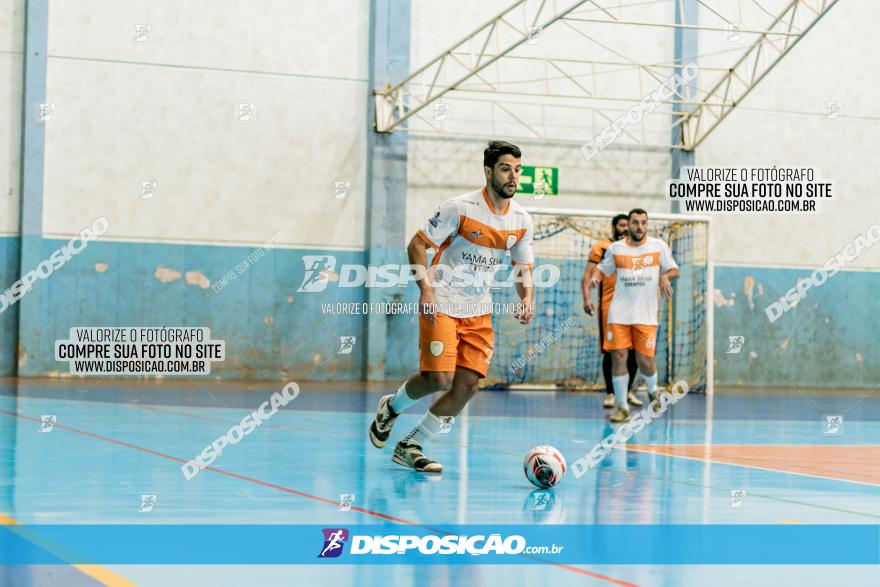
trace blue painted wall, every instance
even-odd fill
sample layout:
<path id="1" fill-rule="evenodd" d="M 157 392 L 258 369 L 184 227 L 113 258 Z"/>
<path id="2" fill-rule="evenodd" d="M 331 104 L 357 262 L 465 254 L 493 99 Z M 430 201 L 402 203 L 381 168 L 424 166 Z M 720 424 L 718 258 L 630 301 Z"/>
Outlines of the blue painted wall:
<path id="1" fill-rule="evenodd" d="M 14 375 L 34 376 L 67 372 L 67 364 L 54 361 L 54 340 L 65 337 L 73 326 L 210 326 L 214 337 L 227 341 L 227 361 L 213 364 L 213 377 L 252 379 L 362 380 L 366 375 L 364 363 L 366 319 L 363 315 L 330 315 L 322 312 L 322 303 L 367 302 L 364 288 L 339 288 L 331 282 L 323 293 L 296 292 L 304 277 L 303 255 L 333 254 L 339 263 L 365 263 L 364 252 L 274 248 L 240 274 L 235 269 L 255 248 L 95 241 L 49 278 L 36 284 L 40 291 L 27 294 L 39 300 L 39 324 L 25 323 L 22 333 L 17 331 L 17 304 L 0 315 L 0 374 Z M 841 271 L 771 325 L 763 309 L 809 273 L 805 270 L 716 267 L 715 284 L 721 295 L 715 309 L 716 385 L 877 388 L 880 383 L 880 338 L 876 330 L 880 306 L 880 272 Z M 399 380 L 416 369 L 418 328 L 414 315 L 390 316 L 389 321 L 394 330 L 403 334 L 390 340 L 383 367 L 391 380 Z M 4 289 L 17 279 L 18 238 L 0 238 L 0 267 Z M 339 336 L 356 336 L 358 341 L 351 354 L 339 354 Z M 404 291 L 389 292 L 389 298 L 415 303 L 418 291 L 412 287 Z M 727 353 L 729 336 L 744 336 L 746 341 L 740 353 Z M 46 258 L 66 241 L 43 240 L 41 258 Z M 181 273 L 179 278 L 164 283 L 155 275 L 158 267 Z M 238 276 L 217 293 L 211 286 L 231 271 Z M 209 282 L 187 284 L 186 272 L 201 272 Z M 103 273 L 96 270 L 99 263 L 107 266 Z M 751 283 L 751 304 L 745 293 Z M 21 269 L 26 273 L 36 262 Z"/>
<path id="2" fill-rule="evenodd" d="M 244 247 L 106 242 L 90 242 L 87 248 L 35 287 L 42 289 L 39 324 L 26 324 L 19 335 L 23 354 L 19 362 L 19 375 L 44 375 L 52 371 L 67 372 L 68 364 L 54 361 L 54 340 L 67 337 L 69 328 L 76 326 L 210 326 L 213 338 L 226 340 L 227 360 L 213 363 L 212 375 L 231 378 L 262 379 L 296 378 L 318 380 L 364 378 L 359 353 L 337 355 L 340 336 L 356 336 L 359 342 L 364 339 L 364 317 L 322 316 L 321 303 L 365 301 L 364 289 L 338 289 L 332 286 L 322 293 L 297 293 L 304 276 L 303 254 L 335 254 L 338 263 L 364 263 L 363 252 L 273 249 L 216 293 L 207 282 L 187 284 L 186 272 L 200 272 L 213 284 L 247 258 L 256 249 Z M 164 283 L 155 274 L 159 267 L 179 272 L 181 277 Z M 43 259 L 66 241 L 43 240 Z M 102 273 L 95 269 L 98 264 L 108 265 Z"/>
<path id="3" fill-rule="evenodd" d="M 11 375 L 15 373 L 15 362 L 18 334 L 17 308 L 13 306 L 0 313 L 0 375 Z M 4 290 L 17 279 L 18 273 L 20 250 L 20 237 L 2 236 L 0 240 L 0 285 L 0 290 Z"/>
<path id="4" fill-rule="evenodd" d="M 716 384 L 752 386 L 880 388 L 880 336 L 877 329 L 880 311 L 880 272 L 841 271 L 816 288 L 809 289 L 806 298 L 771 324 L 763 309 L 811 273 L 807 270 L 715 267 L 715 286 L 725 298 L 715 309 Z M 728 353 L 731 335 L 746 336 L 745 344 L 739 353 Z M 754 280 L 751 305 L 745 293 L 749 280 Z"/>

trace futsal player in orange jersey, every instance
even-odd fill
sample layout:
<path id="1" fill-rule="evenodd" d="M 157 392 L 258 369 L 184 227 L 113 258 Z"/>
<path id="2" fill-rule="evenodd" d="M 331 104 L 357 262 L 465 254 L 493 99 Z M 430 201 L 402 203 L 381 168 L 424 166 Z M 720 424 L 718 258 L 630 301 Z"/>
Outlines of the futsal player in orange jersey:
<path id="1" fill-rule="evenodd" d="M 615 275 L 605 277 L 600 275 L 600 280 L 598 288 L 598 302 L 599 318 L 598 322 L 599 348 L 602 354 L 602 371 L 606 392 L 606 396 L 603 402 L 603 408 L 614 408 L 615 399 L 612 381 L 612 353 L 602 350 L 608 328 L 607 322 L 610 306 L 614 295 Z M 597 267 L 611 243 L 626 237 L 628 224 L 627 214 L 617 214 L 612 220 L 612 238 L 597 241 L 592 247 L 582 279 L 582 290 L 584 302 L 584 311 L 592 317 L 594 310 L 591 295 L 590 281 L 598 270 Z M 629 392 L 627 398 L 629 404 L 638 407 L 643 405 L 642 401 L 638 399 L 632 387 L 637 368 L 634 350 L 630 349 L 627 357 L 628 385 Z"/>
<path id="2" fill-rule="evenodd" d="M 423 446 L 437 434 L 449 430 L 456 416 L 477 392 L 480 379 L 486 376 L 494 348 L 494 334 L 492 326 L 491 277 L 509 255 L 510 262 L 519 273 L 515 285 L 521 301 L 517 317 L 522 324 L 528 324 L 534 313 L 531 273 L 534 261 L 532 218 L 514 199 L 521 171 L 521 152 L 517 146 L 501 141 L 491 141 L 484 152 L 483 166 L 486 187 L 445 201 L 409 243 L 408 252 L 411 265 L 426 266 L 429 247 L 437 250 L 431 265 L 432 270 L 443 266 L 470 279 L 469 286 L 451 280 L 433 285 L 426 279 L 418 280 L 421 308 L 430 310 L 420 315 L 419 328 L 420 370 L 408 378 L 395 393 L 382 397 L 369 431 L 371 441 L 378 449 L 383 447 L 399 414 L 426 395 L 441 392 L 413 430 L 396 445 L 392 459 L 395 463 L 423 472 L 441 472 L 443 466 L 423 454 Z"/>
<path id="3" fill-rule="evenodd" d="M 628 213 L 628 236 L 611 244 L 597 268 L 605 276 L 616 275 L 614 295 L 610 308 L 604 350 L 612 352 L 612 383 L 615 394 L 615 409 L 609 419 L 613 422 L 629 421 L 629 410 L 627 405 L 628 379 L 626 364 L 629 349 L 634 348 L 639 370 L 647 385 L 649 402 L 656 399 L 657 373 L 654 359 L 658 318 L 658 296 L 668 297 L 672 295 L 671 279 L 679 276 L 679 270 L 667 243 L 660 239 L 648 236 L 648 213 L 638 207 Z M 591 280 L 591 287 L 598 286 L 600 279 L 597 274 Z"/>

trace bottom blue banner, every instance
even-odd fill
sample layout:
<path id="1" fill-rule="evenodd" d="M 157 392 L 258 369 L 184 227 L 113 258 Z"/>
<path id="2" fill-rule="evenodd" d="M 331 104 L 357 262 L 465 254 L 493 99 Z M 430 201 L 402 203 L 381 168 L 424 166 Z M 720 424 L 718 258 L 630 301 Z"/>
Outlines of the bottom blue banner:
<path id="1" fill-rule="evenodd" d="M 555 564 L 812 565 L 855 565 L 880 564 L 880 525 L 466 525 L 432 527 L 409 525 L 354 525 L 333 527 L 318 525 L 0 525 L 0 564 Z"/>

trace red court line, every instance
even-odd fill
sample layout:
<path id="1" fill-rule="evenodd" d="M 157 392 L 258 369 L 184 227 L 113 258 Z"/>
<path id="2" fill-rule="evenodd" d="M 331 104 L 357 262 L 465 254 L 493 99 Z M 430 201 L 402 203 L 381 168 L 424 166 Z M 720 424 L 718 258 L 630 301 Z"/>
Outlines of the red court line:
<path id="1" fill-rule="evenodd" d="M 155 406 L 142 404 L 127 404 L 131 407 L 151 411 L 199 420 L 223 424 L 230 427 L 238 422 L 231 422 L 217 418 L 181 412 Z M 295 429 L 289 426 L 283 425 L 274 425 L 264 422 L 260 427 L 265 428 L 293 431 L 315 431 L 315 427 L 299 427 Z M 358 433 L 343 431 L 334 431 L 333 434 L 340 436 L 351 436 L 362 437 L 363 435 Z"/>
<path id="2" fill-rule="evenodd" d="M 229 425 L 237 424 L 237 422 L 229 422 L 216 418 L 198 415 L 172 411 L 172 410 L 152 405 L 140 404 L 128 404 L 132 407 L 145 410 L 150 411 L 188 417 L 194 419 Z M 262 428 L 281 429 L 287 428 L 286 426 L 282 426 L 269 424 L 264 421 L 261 425 Z"/>
<path id="3" fill-rule="evenodd" d="M 336 506 L 339 506 L 337 501 L 289 488 L 250 477 L 208 466 L 204 470 L 209 470 L 217 473 L 288 493 Z M 185 464 L 187 460 L 122 441 L 60 424 L 56 422 L 53 427 L 129 448 Z M 591 577 L 624 587 L 639 587 L 638 585 L 566 564 L 544 561 L 559 568 Z M 352 505 L 351 509 L 363 513 L 402 524 L 411 525 L 421 527 L 434 531 L 438 530 L 413 521 L 406 520 Z M 41 419 L 25 415 L 17 412 L 0 409 L 0 413 L 35 422 L 42 423 Z M 536 557 L 528 557 L 540 560 Z"/>
<path id="4" fill-rule="evenodd" d="M 263 481 L 250 477 L 208 466 L 204 469 L 224 475 L 247 481 L 288 493 L 338 506 L 338 502 L 315 495 Z M 56 423 L 54 427 L 115 444 L 150 454 L 182 463 L 188 462 L 187 460 L 115 439 Z M 403 524 L 415 525 L 416 523 L 351 505 L 351 509 L 388 520 Z M 15 412 L 0 409 L 1 413 L 41 423 L 43 420 Z"/>

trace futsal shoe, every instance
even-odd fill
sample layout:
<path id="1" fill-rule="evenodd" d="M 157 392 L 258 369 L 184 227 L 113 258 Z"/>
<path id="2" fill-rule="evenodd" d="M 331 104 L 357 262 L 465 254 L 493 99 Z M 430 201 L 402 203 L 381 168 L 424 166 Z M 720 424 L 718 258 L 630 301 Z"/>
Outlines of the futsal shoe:
<path id="1" fill-rule="evenodd" d="M 422 451 L 422 447 L 416 444 L 400 442 L 396 445 L 392 459 L 393 462 L 420 472 L 439 473 L 443 469 L 442 465 L 426 457 Z"/>
<path id="2" fill-rule="evenodd" d="M 649 391 L 648 395 L 649 407 L 654 401 L 659 399 L 659 392 L 655 392 L 651 393 Z M 660 411 L 659 400 L 658 403 L 654 404 L 653 413 L 658 414 Z"/>
<path id="3" fill-rule="evenodd" d="M 388 440 L 391 430 L 399 414 L 395 413 L 390 404 L 390 400 L 395 396 L 391 394 L 382 397 L 379 402 L 377 413 L 370 427 L 369 433 L 372 444 L 378 448 L 383 448 Z"/>
<path id="4" fill-rule="evenodd" d="M 627 422 L 630 420 L 630 416 L 628 408 L 624 406 L 617 406 L 613 413 L 609 416 L 609 421 L 614 423 Z"/>
<path id="5" fill-rule="evenodd" d="M 607 408 L 609 409 L 614 407 L 615 403 L 615 397 L 613 393 L 607 393 L 603 402 L 603 408 Z"/>
<path id="6" fill-rule="evenodd" d="M 642 401 L 639 399 L 634 391 L 628 392 L 627 400 L 629 404 L 635 407 L 640 407 L 644 405 Z"/>

